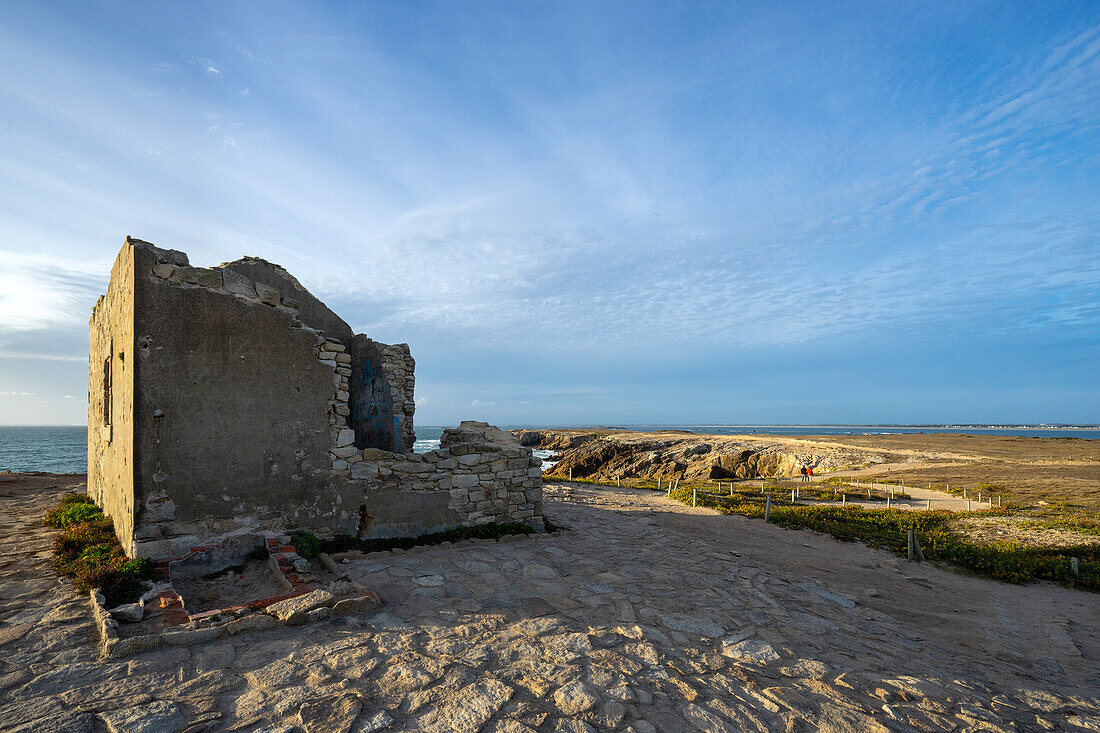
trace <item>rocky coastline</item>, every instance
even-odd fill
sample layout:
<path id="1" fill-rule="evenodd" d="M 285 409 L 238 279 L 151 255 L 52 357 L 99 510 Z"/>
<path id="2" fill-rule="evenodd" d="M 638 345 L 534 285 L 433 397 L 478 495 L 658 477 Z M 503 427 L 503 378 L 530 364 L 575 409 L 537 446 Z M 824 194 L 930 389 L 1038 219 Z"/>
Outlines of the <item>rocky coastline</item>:
<path id="1" fill-rule="evenodd" d="M 635 479 L 722 479 L 786 478 L 798 476 L 804 467 L 822 473 L 859 468 L 887 461 L 890 457 L 882 452 L 773 436 L 734 436 L 702 435 L 680 430 L 648 433 L 603 429 L 590 430 L 517 430 L 512 432 L 523 446 L 562 452 L 559 459 L 545 475 L 566 476 L 594 480 Z"/>

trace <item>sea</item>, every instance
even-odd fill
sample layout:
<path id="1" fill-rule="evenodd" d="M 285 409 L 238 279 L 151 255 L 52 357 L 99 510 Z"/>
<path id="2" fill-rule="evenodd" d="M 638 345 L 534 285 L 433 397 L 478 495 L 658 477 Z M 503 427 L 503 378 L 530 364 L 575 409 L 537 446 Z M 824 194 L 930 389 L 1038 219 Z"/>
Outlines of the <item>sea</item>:
<path id="1" fill-rule="evenodd" d="M 1067 437 L 1087 439 L 1100 439 L 1100 427 L 1095 426 L 995 425 L 622 425 L 615 426 L 575 425 L 500 425 L 505 429 L 574 429 L 613 428 L 649 432 L 676 430 L 719 435 L 758 434 L 792 436 L 797 435 L 864 435 L 942 433 L 1036 437 Z M 56 473 L 86 473 L 86 426 L 29 427 L 23 426 L 0 426 L 0 471 L 24 472 L 37 471 Z M 422 453 L 438 448 L 444 426 L 417 426 L 414 451 Z M 544 459 L 545 467 L 551 452 L 539 450 L 535 454 Z"/>

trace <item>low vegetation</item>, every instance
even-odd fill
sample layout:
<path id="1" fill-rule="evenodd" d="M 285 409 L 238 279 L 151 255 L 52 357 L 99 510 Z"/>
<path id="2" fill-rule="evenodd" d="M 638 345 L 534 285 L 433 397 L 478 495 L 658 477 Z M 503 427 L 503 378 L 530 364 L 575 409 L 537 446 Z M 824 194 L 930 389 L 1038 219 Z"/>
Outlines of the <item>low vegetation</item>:
<path id="1" fill-rule="evenodd" d="M 430 545 L 474 539 L 499 539 L 507 535 L 528 534 L 535 532 L 534 528 L 527 524 L 519 523 L 488 523 L 474 526 L 459 526 L 451 529 L 410 538 L 391 538 L 359 539 L 353 536 L 339 536 L 331 540 L 319 540 L 308 532 L 297 533 L 298 537 L 306 535 L 318 544 L 318 552 L 332 553 L 359 550 L 366 553 L 399 549 L 404 550 L 417 546 Z M 301 550 L 295 545 L 298 554 L 302 554 Z"/>
<path id="2" fill-rule="evenodd" d="M 316 558 L 320 551 L 320 542 L 318 538 L 310 532 L 303 530 L 297 530 L 290 533 L 290 542 L 295 548 L 297 554 L 306 559 L 311 559 Z"/>
<path id="3" fill-rule="evenodd" d="M 1090 507 L 1084 507 L 1070 502 L 1055 501 L 1051 502 L 1042 502 L 1020 508 L 1021 523 L 1031 525 L 1038 529 L 1045 529 L 1076 533 L 1082 535 L 1100 538 L 1100 512 Z"/>
<path id="4" fill-rule="evenodd" d="M 155 577 L 156 569 L 148 560 L 127 558 L 115 535 L 112 523 L 86 494 L 70 494 L 61 499 L 56 507 L 46 512 L 43 523 L 64 530 L 55 537 L 53 566 L 58 573 L 71 579 L 77 588 L 84 591 L 98 588 L 104 595 L 109 606 L 136 601 L 144 591 L 145 582 Z"/>
<path id="5" fill-rule="evenodd" d="M 807 500 L 839 501 L 843 495 L 868 502 L 868 489 L 847 486 L 849 479 L 831 478 L 811 483 L 771 481 L 723 482 L 707 481 L 681 481 L 669 496 L 679 501 L 752 518 L 764 518 L 768 498 L 772 499 L 769 521 L 792 530 L 807 528 L 826 533 L 844 541 L 859 541 L 906 556 L 908 529 L 914 529 L 927 560 L 940 561 L 976 574 L 1006 582 L 1025 583 L 1047 580 L 1100 593 L 1100 541 L 1055 547 L 1030 545 L 1014 541 L 994 542 L 976 541 L 968 535 L 963 522 L 970 519 L 1018 516 L 1024 513 L 1035 526 L 1100 537 L 1100 522 L 1095 513 L 1059 503 L 1025 508 L 1015 504 L 961 514 L 945 510 L 915 511 L 904 509 L 805 504 Z M 658 489 L 656 480 L 622 479 L 619 484 L 633 488 Z M 871 501 L 885 501 L 888 489 L 871 490 Z M 615 481 L 576 479 L 572 482 L 614 486 Z M 981 486 L 982 493 L 996 493 L 1000 486 Z M 910 499 L 908 494 L 894 490 L 893 498 Z M 797 490 L 797 503 L 791 504 L 791 489 Z M 1077 558 L 1077 575 L 1073 571 L 1071 558 Z M 663 481 L 660 490 L 668 492 L 668 481 Z M 875 476 L 877 486 L 886 483 Z"/>
<path id="6" fill-rule="evenodd" d="M 770 522 L 792 529 L 807 528 L 826 533 L 845 541 L 859 541 L 903 555 L 907 554 L 907 536 L 910 529 L 915 531 L 927 560 L 941 561 L 993 579 L 1015 583 L 1025 583 L 1045 580 L 1100 593 L 1100 542 L 1067 547 L 1034 547 L 1012 542 L 978 543 L 968 538 L 958 527 L 958 514 L 944 510 L 925 511 L 847 506 L 803 506 L 773 502 L 770 511 Z M 725 513 L 757 518 L 764 518 L 767 497 L 736 494 L 732 497 L 698 492 L 682 487 L 672 493 L 672 498 L 687 504 L 693 502 Z M 1007 515 L 1015 511 L 1013 506 L 968 513 L 969 517 Z M 1077 575 L 1074 574 L 1071 558 L 1077 558 Z"/>
<path id="7" fill-rule="evenodd" d="M 102 510 L 85 494 L 74 494 L 64 496 L 57 506 L 44 514 L 43 522 L 47 525 L 62 529 L 67 529 L 86 520 L 98 518 L 103 516 Z"/>
<path id="8" fill-rule="evenodd" d="M 913 498 L 901 489 L 868 488 L 852 486 L 849 479 L 830 478 L 811 482 L 802 482 L 792 479 L 781 481 L 770 479 L 744 481 L 682 480 L 675 485 L 681 490 L 704 492 L 717 495 L 728 494 L 745 497 L 756 496 L 763 498 L 770 496 L 774 502 L 790 500 L 791 492 L 795 491 L 799 501 L 813 500 L 839 502 L 845 497 L 851 500 L 878 502 L 886 502 L 888 496 L 893 499 L 906 500 Z M 574 478 L 571 482 L 601 485 L 619 485 L 630 488 L 667 490 L 669 481 L 662 480 L 659 487 L 656 479 L 638 479 L 634 478 L 620 479 L 619 484 L 605 479 L 592 479 Z M 544 476 L 549 480 L 569 480 L 549 473 Z M 877 486 L 885 483 L 876 479 Z"/>

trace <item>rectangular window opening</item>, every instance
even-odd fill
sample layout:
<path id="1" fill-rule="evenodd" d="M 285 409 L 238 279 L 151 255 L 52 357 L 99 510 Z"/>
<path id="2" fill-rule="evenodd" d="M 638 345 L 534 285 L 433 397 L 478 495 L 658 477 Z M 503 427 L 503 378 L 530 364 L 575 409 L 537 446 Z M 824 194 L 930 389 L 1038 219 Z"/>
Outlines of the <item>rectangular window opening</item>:
<path id="1" fill-rule="evenodd" d="M 103 426 L 110 426 L 112 422 L 112 359 L 110 355 L 104 360 L 103 383 L 103 404 L 102 408 Z"/>

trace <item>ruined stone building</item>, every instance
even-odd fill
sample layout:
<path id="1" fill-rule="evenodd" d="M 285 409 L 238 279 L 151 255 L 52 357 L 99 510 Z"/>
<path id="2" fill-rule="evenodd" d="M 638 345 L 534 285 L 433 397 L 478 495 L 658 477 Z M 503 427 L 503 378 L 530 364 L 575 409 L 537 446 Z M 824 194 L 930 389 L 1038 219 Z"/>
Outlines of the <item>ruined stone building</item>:
<path id="1" fill-rule="evenodd" d="M 88 485 L 90 494 L 113 520 L 123 547 L 131 557 L 180 557 L 192 546 L 209 544 L 238 532 L 282 533 L 299 528 L 330 536 L 341 533 L 369 537 L 413 536 L 460 525 L 517 520 L 541 527 L 540 461 L 507 434 L 480 422 L 445 431 L 439 449 L 423 454 L 413 453 L 414 363 L 407 344 L 387 345 L 357 333 L 281 267 L 252 257 L 209 268 L 191 267 L 185 254 L 128 238 L 114 263 L 107 292 L 99 298 L 89 323 Z"/>

